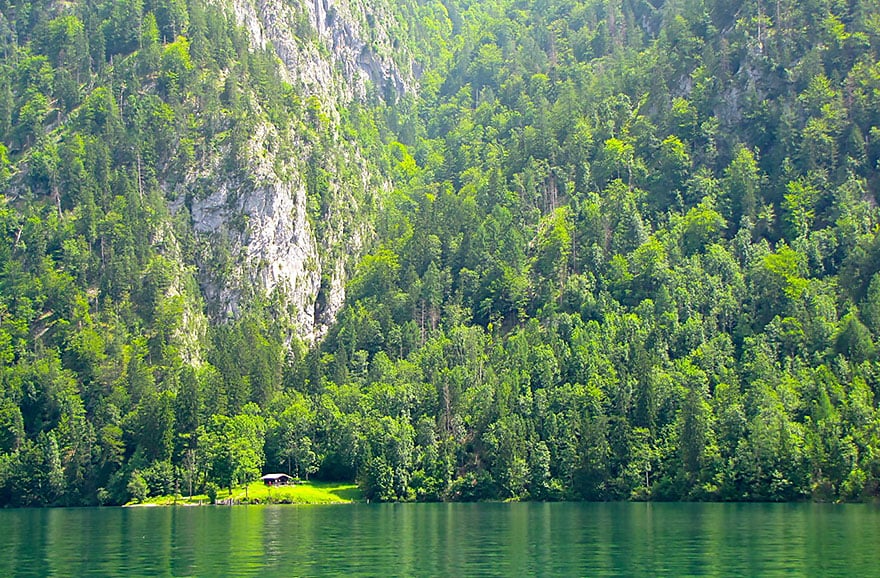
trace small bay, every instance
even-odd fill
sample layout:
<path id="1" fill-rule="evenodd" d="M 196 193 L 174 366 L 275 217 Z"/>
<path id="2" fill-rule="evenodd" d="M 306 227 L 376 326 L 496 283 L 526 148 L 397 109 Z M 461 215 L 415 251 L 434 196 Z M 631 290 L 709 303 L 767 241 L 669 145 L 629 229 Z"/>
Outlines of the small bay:
<path id="1" fill-rule="evenodd" d="M 880 541 L 880 507 L 867 505 L 790 504 L 584 503 L 409 504 L 324 506 L 277 506 L 0 510 L 0 523 L 5 535 L 0 544 L 0 576 L 305 576 L 328 575 L 367 576 L 763 576 L 786 575 L 865 576 L 877 573 L 876 548 Z"/>

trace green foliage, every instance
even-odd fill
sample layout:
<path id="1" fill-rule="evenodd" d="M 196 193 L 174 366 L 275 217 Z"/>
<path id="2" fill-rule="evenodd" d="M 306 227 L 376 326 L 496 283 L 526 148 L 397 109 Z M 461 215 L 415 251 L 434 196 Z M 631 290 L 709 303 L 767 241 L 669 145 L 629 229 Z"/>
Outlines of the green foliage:
<path id="1" fill-rule="evenodd" d="M 870 500 L 880 493 L 877 340 L 880 329 L 880 244 L 876 173 L 880 154 L 880 37 L 871 3 L 783 5 L 700 3 L 510 2 L 395 2 L 382 17 L 395 36 L 387 60 L 421 73 L 417 92 L 396 96 L 372 86 L 363 101 L 325 99 L 283 79 L 274 49 L 253 47 L 227 7 L 194 0 L 108 1 L 89 4 L 7 5 L 2 10 L 0 92 L 0 506 L 115 504 L 175 492 L 216 492 L 279 470 L 304 478 L 357 480 L 369 500 L 593 499 L 786 500 Z M 276 176 L 306 190 L 305 214 L 320 244 L 321 287 L 313 313 L 334 322 L 323 339 L 305 346 L 292 337 L 294 313 L 257 289 L 226 309 L 206 287 L 234 282 L 239 247 L 222 235 L 194 231 L 189 214 L 223 182 L 245 196 L 263 184 L 255 165 Z M 296 8 L 295 43 L 331 55 L 303 12 Z M 373 13 L 359 24 L 373 50 L 384 50 Z M 347 279 L 344 307 L 335 310 L 340 275 Z M 243 236 L 256 225 L 241 217 Z"/>
<path id="2" fill-rule="evenodd" d="M 132 474 L 126 487 L 131 500 L 138 503 L 142 502 L 147 498 L 149 489 L 147 483 L 142 475 L 138 471 L 132 472 Z"/>
<path id="3" fill-rule="evenodd" d="M 215 504 L 217 500 L 217 497 L 219 489 L 217 485 L 212 482 L 207 482 L 205 485 L 205 492 L 211 504 Z"/>

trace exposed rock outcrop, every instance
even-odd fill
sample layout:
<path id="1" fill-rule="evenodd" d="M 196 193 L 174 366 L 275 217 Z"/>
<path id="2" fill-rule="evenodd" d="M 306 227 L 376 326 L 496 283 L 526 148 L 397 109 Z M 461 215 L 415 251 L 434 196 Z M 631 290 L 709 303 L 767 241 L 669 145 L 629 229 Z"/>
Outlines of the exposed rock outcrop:
<path id="1" fill-rule="evenodd" d="M 198 169 L 184 189 L 199 181 L 201 194 L 186 194 L 193 225 L 201 244 L 199 278 L 210 314 L 218 321 L 236 317 L 245 299 L 264 294 L 284 311 L 294 334 L 308 342 L 322 337 L 344 303 L 347 272 L 369 233 L 360 209 L 374 202 L 381 179 L 372 178 L 365 157 L 354 142 L 339 143 L 339 108 L 366 98 L 372 88 L 381 96 L 395 98 L 413 88 L 412 66 L 398 67 L 388 29 L 393 17 L 383 3 L 333 0 L 304 0 L 300 3 L 280 0 L 234 0 L 233 11 L 237 22 L 248 30 L 253 50 L 272 47 L 283 64 L 282 76 L 304 97 L 317 96 L 329 120 L 321 128 L 331 149 L 324 154 L 337 155 L 355 168 L 345 176 L 334 173 L 332 162 L 324 161 L 330 172 L 319 214 L 310 211 L 305 172 L 314 168 L 307 145 L 299 146 L 296 131 L 281 132 L 266 119 L 257 123 L 247 143 L 235 153 L 224 149 Z M 232 175 L 225 167 L 224 155 L 237 154 L 236 164 L 243 169 Z M 278 155 L 278 142 L 293 143 L 293 159 Z"/>
<path id="2" fill-rule="evenodd" d="M 225 316 L 236 316 L 243 293 L 257 289 L 271 295 L 280 292 L 288 304 L 295 330 L 303 337 L 313 337 L 315 329 L 314 305 L 321 282 L 321 273 L 316 240 L 306 214 L 306 190 L 297 173 L 293 171 L 291 177 L 283 178 L 276 173 L 274 156 L 267 153 L 267 139 L 275 127 L 265 123 L 258 125 L 246 151 L 249 182 L 218 181 L 213 193 L 202 199 L 193 199 L 190 209 L 195 231 L 213 240 L 220 234 L 230 241 L 232 261 L 228 277 L 224 279 L 203 278 L 204 291 L 215 312 Z"/>
<path id="3" fill-rule="evenodd" d="M 341 102 L 365 98 L 371 85 L 378 90 L 380 95 L 397 97 L 413 89 L 415 83 L 408 57 L 398 52 L 389 32 L 394 17 L 384 2 L 364 2 L 360 0 L 304 0 L 289 2 L 282 0 L 235 0 L 234 12 L 239 24 L 248 29 L 253 46 L 263 48 L 270 43 L 283 63 L 288 80 L 306 93 Z M 401 67 L 397 61 L 406 62 Z"/>

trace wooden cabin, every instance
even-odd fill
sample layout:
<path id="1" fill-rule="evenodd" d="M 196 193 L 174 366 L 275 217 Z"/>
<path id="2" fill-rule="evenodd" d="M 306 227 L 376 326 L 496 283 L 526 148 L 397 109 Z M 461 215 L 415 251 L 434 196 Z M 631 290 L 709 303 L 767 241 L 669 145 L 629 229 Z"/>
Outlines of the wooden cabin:
<path id="1" fill-rule="evenodd" d="M 266 486 L 276 486 L 289 485 L 293 482 L 293 478 L 287 474 L 279 473 L 274 473 L 272 474 L 267 474 L 261 477 L 261 479 Z"/>

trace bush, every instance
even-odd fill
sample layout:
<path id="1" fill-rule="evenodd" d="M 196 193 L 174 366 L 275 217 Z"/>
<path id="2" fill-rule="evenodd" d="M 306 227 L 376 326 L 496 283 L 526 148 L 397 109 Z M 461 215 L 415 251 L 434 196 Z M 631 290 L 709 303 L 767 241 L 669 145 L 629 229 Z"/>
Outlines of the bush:
<path id="1" fill-rule="evenodd" d="M 140 472 L 146 482 L 150 496 L 157 496 L 170 494 L 175 491 L 174 474 L 173 467 L 169 461 L 159 461 L 151 463 L 150 466 Z"/>
<path id="2" fill-rule="evenodd" d="M 209 499 L 211 504 L 215 504 L 216 502 L 218 492 L 219 488 L 216 484 L 212 482 L 208 482 L 205 486 L 205 492 Z"/>
<path id="3" fill-rule="evenodd" d="M 147 498 L 149 489 L 147 483 L 144 478 L 138 470 L 135 470 L 131 475 L 128 483 L 126 487 L 131 500 L 141 503 Z"/>
<path id="4" fill-rule="evenodd" d="M 102 506 L 110 504 L 112 501 L 112 495 L 107 489 L 102 487 L 97 489 L 96 496 L 98 504 Z"/>

